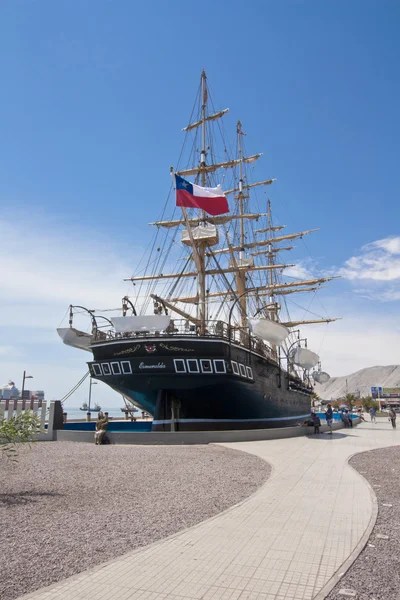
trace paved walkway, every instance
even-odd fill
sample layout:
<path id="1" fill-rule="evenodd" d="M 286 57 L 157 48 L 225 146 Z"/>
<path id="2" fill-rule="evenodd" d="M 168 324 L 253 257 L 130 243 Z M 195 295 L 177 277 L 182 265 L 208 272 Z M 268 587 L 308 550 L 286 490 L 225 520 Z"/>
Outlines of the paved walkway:
<path id="1" fill-rule="evenodd" d="M 82 599 L 111 600 L 304 600 L 313 599 L 354 550 L 371 522 L 374 512 L 374 497 L 366 481 L 347 464 L 348 458 L 354 453 L 400 443 L 400 430 L 392 430 L 386 419 L 382 419 L 375 425 L 367 423 L 351 430 L 342 430 L 333 434 L 280 440 L 226 444 L 264 458 L 274 466 L 269 480 L 255 495 L 237 507 L 172 537 L 136 551 L 35 593 L 23 596 L 24 600 L 78 600 Z"/>

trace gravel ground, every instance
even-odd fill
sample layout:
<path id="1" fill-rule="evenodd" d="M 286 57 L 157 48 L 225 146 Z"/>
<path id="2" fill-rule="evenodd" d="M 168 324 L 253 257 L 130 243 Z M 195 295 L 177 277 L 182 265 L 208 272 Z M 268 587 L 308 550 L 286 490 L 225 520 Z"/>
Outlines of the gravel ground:
<path id="1" fill-rule="evenodd" d="M 367 479 L 373 488 L 378 500 L 379 511 L 377 521 L 369 540 L 366 546 L 349 570 L 326 598 L 330 600 L 345 600 L 346 596 L 339 594 L 340 590 L 349 589 L 356 592 L 355 600 L 399 600 L 400 596 L 400 447 L 393 447 L 362 453 L 351 459 L 350 464 Z M 388 536 L 388 539 L 379 539 L 379 535 Z"/>
<path id="2" fill-rule="evenodd" d="M 216 446 L 99 446 L 67 442 L 37 443 L 31 451 L 23 451 L 16 466 L 1 458 L 0 465 L 0 527 L 1 533 L 0 556 L 0 599 L 9 600 L 60 580 L 139 547 L 144 546 L 215 515 L 251 495 L 269 477 L 270 467 L 264 461 L 249 454 Z"/>

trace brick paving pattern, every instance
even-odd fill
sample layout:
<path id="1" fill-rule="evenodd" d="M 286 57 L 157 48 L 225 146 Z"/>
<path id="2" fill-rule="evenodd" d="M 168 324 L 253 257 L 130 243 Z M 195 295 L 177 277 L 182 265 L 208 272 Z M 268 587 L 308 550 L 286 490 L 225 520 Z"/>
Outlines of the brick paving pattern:
<path id="1" fill-rule="evenodd" d="M 312 600 L 338 570 L 356 547 L 371 521 L 373 514 L 374 498 L 367 483 L 347 462 L 352 454 L 376 448 L 400 444 L 400 431 L 390 430 L 385 419 L 374 426 L 367 422 L 354 429 L 335 432 L 332 436 L 324 435 L 278 440 L 225 444 L 262 457 L 274 467 L 271 477 L 255 495 L 239 506 L 170 538 L 121 557 L 93 570 L 89 570 L 43 590 L 24 596 L 23 600 L 77 600 L 81 599 L 140 600 Z"/>

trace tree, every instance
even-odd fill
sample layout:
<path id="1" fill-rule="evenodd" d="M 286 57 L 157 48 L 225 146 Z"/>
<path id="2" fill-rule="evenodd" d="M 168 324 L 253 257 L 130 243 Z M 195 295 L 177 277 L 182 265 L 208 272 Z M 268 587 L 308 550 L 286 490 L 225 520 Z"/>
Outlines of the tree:
<path id="1" fill-rule="evenodd" d="M 41 431 L 39 415 L 29 410 L 21 413 L 8 419 L 4 419 L 4 415 L 0 413 L 0 453 L 8 458 L 12 460 L 16 460 L 18 453 L 18 445 L 24 443 L 31 444 L 37 440 L 37 434 Z"/>
<path id="2" fill-rule="evenodd" d="M 372 408 L 374 408 L 377 410 L 379 410 L 379 403 L 371 397 L 369 396 L 366 397 L 361 399 L 362 403 L 362 405 L 367 412 Z"/>
<path id="3" fill-rule="evenodd" d="M 340 406 L 338 401 L 334 401 L 336 402 L 333 402 L 333 407 L 337 409 L 339 409 Z"/>
<path id="4" fill-rule="evenodd" d="M 315 392 L 314 391 L 311 395 L 311 399 L 312 401 L 311 403 L 312 407 L 316 407 L 314 406 L 320 404 L 321 400 L 321 399 L 317 393 Z"/>
<path id="5" fill-rule="evenodd" d="M 354 394 L 348 393 L 345 397 L 345 402 L 347 405 L 349 409 L 349 411 L 352 411 L 354 405 L 356 400 L 356 398 Z"/>

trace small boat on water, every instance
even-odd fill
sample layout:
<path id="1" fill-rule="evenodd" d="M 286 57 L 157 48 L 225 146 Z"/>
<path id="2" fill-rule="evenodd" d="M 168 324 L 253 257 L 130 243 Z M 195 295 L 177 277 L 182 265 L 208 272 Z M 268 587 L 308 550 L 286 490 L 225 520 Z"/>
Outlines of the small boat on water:
<path id="1" fill-rule="evenodd" d="M 90 411 L 91 412 L 98 412 L 101 410 L 101 406 L 96 403 L 93 408 L 91 406 Z M 80 408 L 81 411 L 89 412 L 89 406 L 85 401 Z"/>

